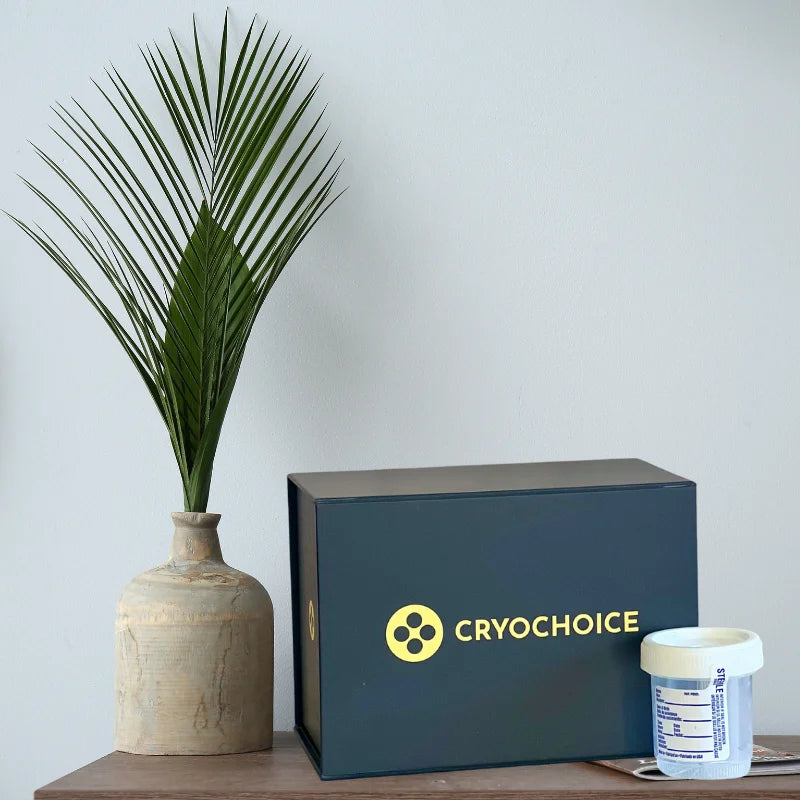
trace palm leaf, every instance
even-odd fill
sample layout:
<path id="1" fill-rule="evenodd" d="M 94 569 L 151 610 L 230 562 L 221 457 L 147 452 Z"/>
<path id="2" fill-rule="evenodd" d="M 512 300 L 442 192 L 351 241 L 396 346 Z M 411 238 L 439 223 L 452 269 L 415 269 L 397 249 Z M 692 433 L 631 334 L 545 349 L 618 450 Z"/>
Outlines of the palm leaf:
<path id="1" fill-rule="evenodd" d="M 227 11 L 216 57 L 204 56 L 193 19 L 191 48 L 185 53 L 171 31 L 167 52 L 156 44 L 140 49 L 165 114 L 159 115 L 113 67 L 105 73 L 110 86 L 94 83 L 122 131 L 111 131 L 96 113 L 76 101 L 54 107 L 59 126 L 52 130 L 74 160 L 74 168 L 37 147 L 37 153 L 84 216 L 72 218 L 63 199 L 24 181 L 77 248 L 82 263 L 42 227 L 8 215 L 67 276 L 104 321 L 134 365 L 165 424 L 181 475 L 185 510 L 206 511 L 214 459 L 226 413 L 253 325 L 268 293 L 297 248 L 335 199 L 333 188 L 339 169 L 332 156 L 319 162 L 326 132 L 317 133 L 322 115 L 309 116 L 319 83 L 301 90 L 309 57 L 279 44 L 279 35 L 265 37 L 266 24 L 256 30 L 254 18 L 240 44 L 231 54 Z M 166 118 L 173 131 L 162 130 L 157 120 Z"/>
<path id="2" fill-rule="evenodd" d="M 222 423 L 229 395 L 221 401 L 220 379 L 229 360 L 230 341 L 237 341 L 245 321 L 245 310 L 251 307 L 255 290 L 248 268 L 235 244 L 231 242 L 226 253 L 212 265 L 209 260 L 213 251 L 209 243 L 218 238 L 221 229 L 211 217 L 208 207 L 204 202 L 194 232 L 181 260 L 169 309 L 170 324 L 164 342 L 164 354 L 168 357 L 166 369 L 176 390 L 178 401 L 178 419 L 186 446 L 187 461 L 196 471 L 198 452 L 214 453 L 219 434 L 210 424 L 212 417 Z M 209 481 L 201 480 L 196 484 L 203 487 L 203 497 L 187 496 L 187 505 L 207 504 Z M 230 300 L 233 293 L 241 299 L 236 307 L 232 307 Z M 213 440 L 213 447 L 203 439 Z"/>

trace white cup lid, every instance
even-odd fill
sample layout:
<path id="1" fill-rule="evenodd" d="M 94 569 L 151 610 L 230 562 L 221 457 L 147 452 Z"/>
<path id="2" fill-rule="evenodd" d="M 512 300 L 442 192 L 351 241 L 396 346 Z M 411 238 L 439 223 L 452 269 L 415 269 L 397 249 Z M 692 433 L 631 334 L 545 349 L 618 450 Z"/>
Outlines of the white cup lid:
<path id="1" fill-rule="evenodd" d="M 650 674 L 675 679 L 701 680 L 710 678 L 713 669 L 724 667 L 728 676 L 751 675 L 763 666 L 763 653 L 761 638 L 753 632 L 741 629 L 708 627 L 687 627 L 663 630 L 648 634 L 643 640 L 641 646 L 641 668 Z"/>

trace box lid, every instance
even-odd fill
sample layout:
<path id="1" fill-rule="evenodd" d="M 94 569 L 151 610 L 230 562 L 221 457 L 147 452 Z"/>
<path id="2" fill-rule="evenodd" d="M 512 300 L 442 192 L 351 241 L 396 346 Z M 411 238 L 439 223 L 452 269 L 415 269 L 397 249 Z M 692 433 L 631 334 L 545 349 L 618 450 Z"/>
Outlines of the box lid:
<path id="1" fill-rule="evenodd" d="M 656 485 L 692 485 L 691 481 L 638 459 L 611 459 L 605 460 L 548 462 L 354 471 L 304 473 L 290 474 L 289 479 L 314 499 L 322 501 L 405 496 L 520 492 Z"/>

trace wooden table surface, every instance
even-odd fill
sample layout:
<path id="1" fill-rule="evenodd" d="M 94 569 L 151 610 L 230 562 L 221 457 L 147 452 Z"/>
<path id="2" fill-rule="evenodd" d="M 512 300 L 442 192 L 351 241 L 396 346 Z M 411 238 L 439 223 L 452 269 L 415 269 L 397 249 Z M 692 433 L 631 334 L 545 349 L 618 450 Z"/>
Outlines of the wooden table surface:
<path id="1" fill-rule="evenodd" d="M 382 800 L 392 798 L 403 800 L 444 800 L 465 797 L 469 800 L 577 800 L 585 798 L 621 798 L 635 800 L 656 797 L 662 800 L 749 798 L 753 800 L 784 800 L 800 797 L 800 775 L 760 777 L 718 781 L 645 781 L 589 763 L 575 763 L 329 781 L 320 781 L 294 733 L 276 733 L 273 750 L 241 755 L 192 757 L 139 756 L 114 752 L 36 791 L 34 800 L 309 800 Z M 800 736 L 759 736 L 757 742 L 779 749 L 800 749 Z"/>

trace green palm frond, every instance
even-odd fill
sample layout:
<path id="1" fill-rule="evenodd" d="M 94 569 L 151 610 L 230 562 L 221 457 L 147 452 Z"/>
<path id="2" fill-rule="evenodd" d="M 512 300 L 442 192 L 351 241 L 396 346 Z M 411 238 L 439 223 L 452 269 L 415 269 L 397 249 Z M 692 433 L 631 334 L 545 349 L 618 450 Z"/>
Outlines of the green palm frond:
<path id="1" fill-rule="evenodd" d="M 134 364 L 167 427 L 182 479 L 185 510 L 206 511 L 215 454 L 223 421 L 253 325 L 264 300 L 297 247 L 338 196 L 333 189 L 341 164 L 334 164 L 336 150 L 323 160 L 319 152 L 327 133 L 309 111 L 320 81 L 306 91 L 299 90 L 310 59 L 254 21 L 230 61 L 227 12 L 216 63 L 204 58 L 194 23 L 192 52 L 185 54 L 172 34 L 166 53 L 158 44 L 140 50 L 173 128 L 165 132 L 115 68 L 106 71 L 106 85 L 94 83 L 124 132 L 118 140 L 78 101 L 53 108 L 60 123 L 53 131 L 75 160 L 73 173 L 41 149 L 34 148 L 81 209 L 79 219 L 67 215 L 58 199 L 22 179 L 72 237 L 86 265 L 97 269 L 99 279 L 89 280 L 54 237 L 39 226 L 8 215 L 63 271 L 100 315 Z M 90 177 L 87 189 L 75 175 Z"/>

